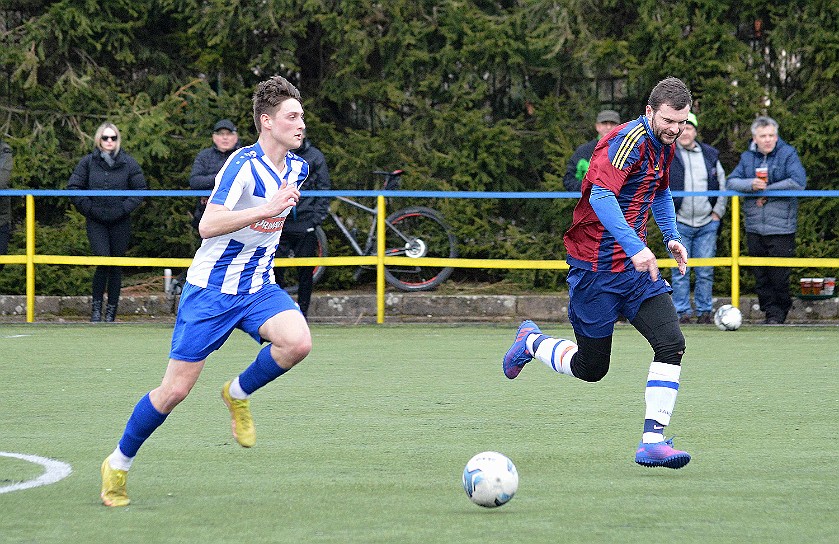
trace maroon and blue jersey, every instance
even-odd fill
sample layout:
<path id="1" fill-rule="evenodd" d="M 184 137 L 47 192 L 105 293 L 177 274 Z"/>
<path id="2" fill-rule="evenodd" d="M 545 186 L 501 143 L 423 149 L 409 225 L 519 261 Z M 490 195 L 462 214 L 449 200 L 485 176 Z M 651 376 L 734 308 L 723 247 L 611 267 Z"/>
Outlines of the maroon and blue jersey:
<path id="1" fill-rule="evenodd" d="M 614 193 L 623 216 L 642 244 L 646 245 L 647 223 L 653 201 L 659 193 L 666 191 L 669 185 L 669 169 L 675 153 L 675 144 L 664 145 L 654 136 L 644 115 L 637 119 L 616 127 L 599 141 L 593 152 L 589 169 L 582 182 L 582 196 L 574 210 L 572 224 L 564 236 L 568 264 L 582 269 L 615 273 L 633 269 L 630 257 L 597 216 L 589 201 L 594 185 Z M 661 231 L 670 230 L 671 225 L 665 225 Z M 671 228 L 675 231 L 675 221 Z"/>

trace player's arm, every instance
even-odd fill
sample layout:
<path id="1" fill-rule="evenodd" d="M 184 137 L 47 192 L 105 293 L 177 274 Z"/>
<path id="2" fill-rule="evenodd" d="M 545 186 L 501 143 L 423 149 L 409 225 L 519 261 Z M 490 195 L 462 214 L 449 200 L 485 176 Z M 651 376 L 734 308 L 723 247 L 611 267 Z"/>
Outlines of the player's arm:
<path id="1" fill-rule="evenodd" d="M 687 258 L 688 258 L 687 251 L 681 242 L 681 237 L 677 228 L 676 221 L 676 214 L 671 192 L 668 186 L 667 188 L 656 192 L 651 207 L 653 216 L 662 233 L 665 244 L 668 250 L 676 261 L 680 272 L 683 276 L 686 272 Z"/>
<path id="2" fill-rule="evenodd" d="M 282 212 L 296 204 L 300 197 L 296 184 L 284 184 L 273 196 L 269 201 L 262 205 L 242 210 L 232 210 L 220 204 L 208 203 L 207 207 L 199 225 L 199 232 L 202 238 L 209 238 L 234 232 L 260 220 L 279 216 Z"/>
<path id="3" fill-rule="evenodd" d="M 635 231 L 627 222 L 621 210 L 614 192 L 597 185 L 593 185 L 589 201 L 596 215 L 608 232 L 613 236 L 628 255 L 632 256 L 647 248 Z"/>

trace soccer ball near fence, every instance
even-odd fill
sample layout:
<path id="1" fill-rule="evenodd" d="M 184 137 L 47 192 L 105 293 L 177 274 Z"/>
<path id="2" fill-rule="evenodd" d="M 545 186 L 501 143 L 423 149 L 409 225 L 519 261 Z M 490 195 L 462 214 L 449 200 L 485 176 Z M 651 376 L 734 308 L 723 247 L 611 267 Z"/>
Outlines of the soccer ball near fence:
<path id="1" fill-rule="evenodd" d="M 720 307 L 714 314 L 714 323 L 720 330 L 727 331 L 733 331 L 739 329 L 742 323 L 742 315 L 739 309 L 729 304 Z"/>
<path id="2" fill-rule="evenodd" d="M 517 490 L 519 480 L 516 468 L 511 460 L 503 454 L 492 451 L 486 451 L 476 455 L 469 460 L 464 469 L 462 480 L 464 491 L 474 503 L 484 507 L 491 508 L 501 506 L 512 499 Z"/>

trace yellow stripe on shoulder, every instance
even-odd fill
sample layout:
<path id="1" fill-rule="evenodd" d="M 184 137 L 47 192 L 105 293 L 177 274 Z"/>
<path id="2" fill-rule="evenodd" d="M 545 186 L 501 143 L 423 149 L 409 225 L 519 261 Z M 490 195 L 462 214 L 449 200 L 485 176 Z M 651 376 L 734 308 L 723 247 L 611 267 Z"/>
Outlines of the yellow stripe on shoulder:
<path id="1" fill-rule="evenodd" d="M 646 132 L 643 124 L 640 123 L 628 132 L 621 143 L 612 161 L 612 165 L 617 169 L 622 170 L 630 154 L 640 138 Z"/>

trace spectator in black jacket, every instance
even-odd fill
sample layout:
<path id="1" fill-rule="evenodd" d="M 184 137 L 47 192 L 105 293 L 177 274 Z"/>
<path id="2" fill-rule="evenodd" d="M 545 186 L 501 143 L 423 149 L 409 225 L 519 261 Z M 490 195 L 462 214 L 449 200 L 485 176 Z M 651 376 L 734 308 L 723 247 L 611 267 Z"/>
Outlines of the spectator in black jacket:
<path id="1" fill-rule="evenodd" d="M 197 155 L 194 161 L 189 180 L 190 189 L 211 191 L 214 187 L 216 175 L 232 153 L 241 147 L 236 127 L 229 119 L 221 119 L 213 126 L 212 137 L 213 146 L 201 150 Z M 207 197 L 200 197 L 197 202 L 192 221 L 193 227 L 197 229 L 207 203 Z"/>
<path id="2" fill-rule="evenodd" d="M 109 121 L 99 126 L 94 136 L 94 151 L 82 158 L 69 178 L 68 190 L 146 190 L 147 186 L 143 172 L 137 161 L 121 149 L 121 137 L 118 128 Z M 125 255 L 131 236 L 130 215 L 142 202 L 142 196 L 73 196 L 71 200 L 79 212 L 86 217 L 86 228 L 92 252 L 97 256 L 121 257 Z M 107 287 L 108 298 L 104 321 L 113 322 L 116 318 L 121 288 L 122 271 L 120 266 L 97 266 L 93 279 L 91 322 L 101 322 L 104 293 Z"/>
<path id="3" fill-rule="evenodd" d="M 0 254 L 7 254 L 11 231 L 11 196 L 0 197 Z M 9 189 L 9 183 L 13 166 L 13 161 L 12 148 L 5 142 L 0 139 L 0 189 Z M 6 265 L 0 263 L 0 271 Z"/>
<path id="4" fill-rule="evenodd" d="M 287 217 L 284 224 L 277 254 L 281 256 L 311 257 L 317 255 L 318 244 L 315 229 L 328 216 L 330 197 L 321 197 L 303 196 Z M 301 148 L 291 151 L 306 160 L 309 165 L 309 175 L 302 187 L 302 191 L 330 190 L 331 186 L 327 164 L 323 153 L 309 142 L 308 138 L 304 138 Z M 297 267 L 298 284 L 297 303 L 306 318 L 310 304 L 313 283 L 312 278 L 314 267 Z M 282 287 L 285 270 L 278 267 L 275 276 Z"/>
<path id="5" fill-rule="evenodd" d="M 598 134 L 598 137 L 578 147 L 569 160 L 563 180 L 564 185 L 567 191 L 580 191 L 582 180 L 587 171 L 592 154 L 599 139 L 606 135 L 615 127 L 620 124 L 620 117 L 617 111 L 607 109 L 600 112 L 597 116 L 594 127 Z"/>

